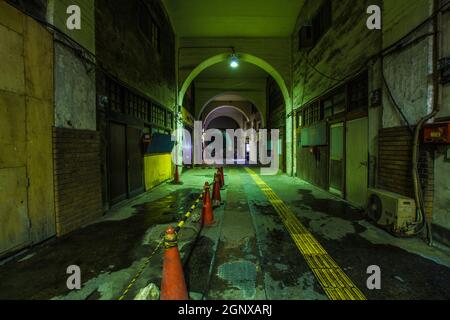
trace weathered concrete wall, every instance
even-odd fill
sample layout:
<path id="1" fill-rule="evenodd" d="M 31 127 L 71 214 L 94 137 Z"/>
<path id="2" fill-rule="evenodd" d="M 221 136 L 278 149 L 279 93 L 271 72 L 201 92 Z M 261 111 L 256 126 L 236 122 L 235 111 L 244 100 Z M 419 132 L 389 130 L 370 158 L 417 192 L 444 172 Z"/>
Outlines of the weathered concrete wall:
<path id="1" fill-rule="evenodd" d="M 411 125 L 415 125 L 419 120 L 433 109 L 433 59 L 432 55 L 433 37 L 425 36 L 419 41 L 396 53 L 385 58 L 384 65 L 385 74 L 395 98 Z M 411 1 L 402 1 L 384 0 L 384 6 L 385 18 L 383 36 L 383 46 L 387 47 L 404 36 L 416 26 L 427 18 L 433 11 L 433 1 L 429 0 Z M 438 226 L 450 230 L 450 163 L 445 160 L 445 147 L 438 147 L 435 154 L 434 175 L 435 183 L 434 188 L 433 223 Z M 447 11 L 440 19 L 440 57 L 450 57 L 450 21 L 450 15 Z M 384 94 L 383 103 L 383 127 L 392 127 L 405 124 L 394 109 L 389 99 Z M 449 100 L 450 92 L 449 85 L 440 87 L 440 98 L 441 111 L 436 118 L 448 118 L 450 114 Z M 432 20 L 411 35 L 410 39 L 418 38 L 432 31 Z"/>
<path id="2" fill-rule="evenodd" d="M 84 130 L 96 130 L 96 104 L 95 67 L 88 62 L 84 61 L 74 53 L 73 49 L 59 43 L 55 43 L 55 126 L 62 128 L 70 128 Z"/>
<path id="3" fill-rule="evenodd" d="M 94 9 L 95 1 L 89 0 L 49 0 L 47 10 L 48 21 L 53 25 L 87 49 L 90 53 L 95 53 L 95 22 Z M 71 30 L 67 29 L 66 24 L 69 14 L 67 14 L 67 8 L 72 5 L 76 5 L 80 7 L 81 13 L 81 30 Z"/>
<path id="4" fill-rule="evenodd" d="M 355 73 L 362 67 L 366 67 L 368 58 L 379 52 L 381 44 L 381 32 L 369 30 L 366 26 L 367 16 L 366 11 L 369 4 L 375 4 L 380 1 L 359 1 L 346 0 L 342 1 L 332 1 L 332 26 L 319 42 L 308 54 L 308 61 L 323 73 L 337 79 L 343 79 Z M 293 77 L 293 97 L 294 109 L 299 108 L 328 91 L 340 83 L 323 76 L 317 72 L 309 65 L 304 56 L 307 51 L 298 49 L 298 33 L 301 27 L 309 24 L 312 18 L 324 1 L 310 1 L 306 1 L 298 20 L 296 29 L 292 35 Z"/>
<path id="5" fill-rule="evenodd" d="M 149 12 L 145 14 L 145 7 L 142 7 L 143 2 L 122 0 L 116 1 L 96 0 L 96 24 L 97 28 L 96 45 L 97 56 L 102 67 L 125 83 L 172 110 L 176 104 L 175 55 L 175 37 L 169 20 L 159 0 L 145 0 Z M 154 19 L 160 28 L 161 46 L 160 53 L 153 47 L 149 40 L 150 35 L 145 33 L 139 25 L 140 16 L 144 19 Z"/>
<path id="6" fill-rule="evenodd" d="M 94 1 L 86 0 L 49 0 L 47 8 L 47 21 L 63 33 L 55 32 L 55 42 L 55 123 L 56 127 L 96 131 L 96 112 L 95 69 L 94 60 L 91 54 L 95 54 L 95 32 Z M 81 30 L 68 30 L 66 24 L 68 16 L 67 9 L 70 5 L 76 5 L 80 7 L 81 13 Z M 80 45 L 66 39 L 68 37 Z"/>
<path id="7" fill-rule="evenodd" d="M 430 4 L 433 2 L 429 0 L 417 0 L 413 1 L 403 0 L 383 0 L 383 45 L 385 48 L 391 45 L 400 39 L 419 24 L 426 19 L 429 15 Z"/>
<path id="8" fill-rule="evenodd" d="M 10 4 L 19 9 L 25 13 L 45 21 L 46 17 L 47 7 L 47 0 L 36 0 L 32 1 L 16 0 L 7 0 L 6 2 L 10 3 Z"/>
<path id="9" fill-rule="evenodd" d="M 432 109 L 431 93 L 432 77 L 431 78 L 432 68 L 430 52 L 432 43 L 430 37 L 425 37 L 420 41 L 402 50 L 394 52 L 385 57 L 383 61 L 384 73 L 388 84 L 397 103 L 404 113 L 409 123 L 413 126 Z M 432 10 L 432 1 L 427 0 L 413 1 L 402 1 L 386 0 L 384 4 L 383 48 L 387 48 L 403 37 L 426 18 Z M 385 90 L 384 89 L 383 102 L 383 127 L 387 128 L 405 125 L 399 113 L 394 107 Z M 431 31 L 429 23 L 410 36 L 412 40 Z"/>
<path id="10" fill-rule="evenodd" d="M 32 19 L 26 16 L 3 1 L 0 4 L 0 38 L 2 42 L 0 50 L 0 125 L 0 168 L 2 172 L 9 168 L 22 168 L 27 170 L 14 170 L 10 181 L 0 180 L 0 190 L 16 190 L 20 193 L 19 189 L 23 187 L 27 197 L 12 205 L 13 211 L 0 212 L 0 228 L 20 228 L 26 230 L 26 237 L 21 244 L 26 245 L 40 242 L 51 237 L 55 234 L 55 222 L 53 184 L 52 140 L 53 110 L 53 44 L 51 34 L 44 28 Z M 12 226 L 6 223 L 19 215 L 24 203 L 25 209 L 26 224 Z M 8 197 L 12 192 L 0 192 L 0 201 L 2 205 L 11 201 Z M 1 235 L 6 235 L 8 230 L 0 230 Z M 1 216 L 6 213 L 9 217 Z"/>
<path id="11" fill-rule="evenodd" d="M 324 1 L 314 1 L 308 0 L 305 4 L 299 16 L 295 30 L 292 36 L 293 100 L 294 109 L 299 110 L 304 106 L 335 88 L 366 67 L 369 73 L 369 93 L 381 87 L 379 62 L 372 58 L 381 50 L 382 42 L 382 36 L 381 31 L 369 30 L 366 25 L 367 17 L 367 7 L 372 4 L 381 4 L 381 1 L 354 1 L 350 0 L 338 1 L 332 1 L 332 26 L 311 51 L 307 49 L 299 50 L 299 31 L 301 27 L 308 25 Z M 292 144 L 297 160 L 297 174 L 303 178 L 310 177 L 312 182 L 327 189 L 327 168 L 326 161 L 320 160 L 310 154 L 299 149 L 298 134 L 295 134 L 295 138 Z M 380 108 L 371 108 L 369 112 L 369 149 L 371 158 L 376 157 L 377 152 L 376 145 L 377 137 L 380 126 Z M 374 169 L 370 168 L 370 178 L 372 185 L 375 179 Z M 327 148 L 321 148 L 322 158 L 327 156 L 328 152 Z"/>

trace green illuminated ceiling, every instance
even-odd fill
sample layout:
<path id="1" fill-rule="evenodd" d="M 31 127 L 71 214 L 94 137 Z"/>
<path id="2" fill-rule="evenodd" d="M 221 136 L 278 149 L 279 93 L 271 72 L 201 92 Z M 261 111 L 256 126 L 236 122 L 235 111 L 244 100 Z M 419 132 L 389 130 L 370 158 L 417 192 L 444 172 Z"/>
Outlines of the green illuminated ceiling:
<path id="1" fill-rule="evenodd" d="M 163 0 L 175 29 L 178 36 L 183 37 L 285 37 L 290 36 L 294 28 L 298 14 L 303 4 L 304 0 Z"/>

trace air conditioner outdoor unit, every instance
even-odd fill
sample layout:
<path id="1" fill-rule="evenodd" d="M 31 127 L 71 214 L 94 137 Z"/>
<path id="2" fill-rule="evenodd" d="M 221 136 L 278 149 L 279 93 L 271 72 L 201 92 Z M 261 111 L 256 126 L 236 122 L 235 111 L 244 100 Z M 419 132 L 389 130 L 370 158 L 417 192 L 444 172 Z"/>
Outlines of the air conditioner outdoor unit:
<path id="1" fill-rule="evenodd" d="M 386 229 L 395 235 L 400 236 L 409 236 L 414 234 L 417 223 L 416 218 L 416 205 L 414 200 L 410 198 L 394 193 L 383 190 L 375 189 L 369 189 L 368 214 L 369 218 L 371 219 L 380 226 Z"/>

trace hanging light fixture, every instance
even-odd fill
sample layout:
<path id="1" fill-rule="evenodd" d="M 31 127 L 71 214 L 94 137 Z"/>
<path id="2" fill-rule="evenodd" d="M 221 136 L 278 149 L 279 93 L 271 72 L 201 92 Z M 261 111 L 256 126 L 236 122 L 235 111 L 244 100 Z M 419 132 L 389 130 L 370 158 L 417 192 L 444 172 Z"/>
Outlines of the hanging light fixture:
<path id="1" fill-rule="evenodd" d="M 230 67 L 234 69 L 238 68 L 239 66 L 239 59 L 235 51 L 233 49 L 233 52 L 230 59 Z"/>

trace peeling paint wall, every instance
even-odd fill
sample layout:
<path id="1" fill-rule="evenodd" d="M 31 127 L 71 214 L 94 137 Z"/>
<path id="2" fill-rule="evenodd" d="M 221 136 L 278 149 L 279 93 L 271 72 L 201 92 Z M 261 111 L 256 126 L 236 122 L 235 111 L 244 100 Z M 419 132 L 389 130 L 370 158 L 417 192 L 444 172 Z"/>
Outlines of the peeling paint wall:
<path id="1" fill-rule="evenodd" d="M 0 228 L 12 227 L 23 230 L 23 238 L 15 244 L 20 247 L 5 248 L 14 250 L 30 244 L 38 243 L 55 235 L 55 220 L 53 186 L 52 137 L 53 113 L 53 46 L 52 35 L 38 23 L 2 1 L 0 5 L 0 37 L 4 45 L 0 46 L 0 116 L 0 169 L 2 177 L 10 177 L 10 180 L 0 179 L 0 190 L 17 190 L 16 194 L 26 192 L 26 199 L 15 198 L 19 203 L 13 203 L 12 210 L 4 211 L 2 206 L 11 202 L 11 192 L 0 192 Z M 26 219 L 18 222 L 23 225 L 12 225 L 6 224 L 21 215 Z M 12 168 L 21 168 L 25 170 L 15 170 L 10 174 L 2 174 Z M 9 234 L 4 230 L 0 230 L 2 235 Z M 4 250 L 4 242 L 0 246 Z M 0 237 L 1 241 L 6 240 Z"/>
<path id="2" fill-rule="evenodd" d="M 398 105 L 403 111 L 409 123 L 413 126 L 432 109 L 432 97 L 431 93 L 432 77 L 432 58 L 430 53 L 432 44 L 432 37 L 426 37 L 403 50 L 397 51 L 384 58 L 383 65 L 386 80 Z M 432 1 L 427 0 L 413 1 L 402 1 L 386 0 L 384 4 L 383 48 L 387 48 L 394 43 L 399 40 L 420 23 L 426 19 L 432 9 Z M 387 128 L 406 125 L 399 113 L 394 107 L 385 90 L 384 89 L 383 102 L 383 127 Z M 427 24 L 412 35 L 411 38 L 417 38 L 431 31 L 431 24 Z"/>
<path id="3" fill-rule="evenodd" d="M 47 20 L 64 34 L 55 33 L 55 127 L 82 130 L 96 130 L 96 105 L 95 72 L 94 60 L 92 56 L 95 52 L 95 28 L 94 1 L 86 0 L 48 0 L 47 15 Z M 81 12 L 81 30 L 69 30 L 65 24 L 69 16 L 66 12 L 69 5 L 79 5 Z M 76 41 L 78 45 L 71 40 Z"/>
<path id="4" fill-rule="evenodd" d="M 93 65 L 81 59 L 74 53 L 73 49 L 59 43 L 55 43 L 55 126 L 61 128 L 70 128 L 82 130 L 96 130 L 96 98 L 95 69 Z"/>

